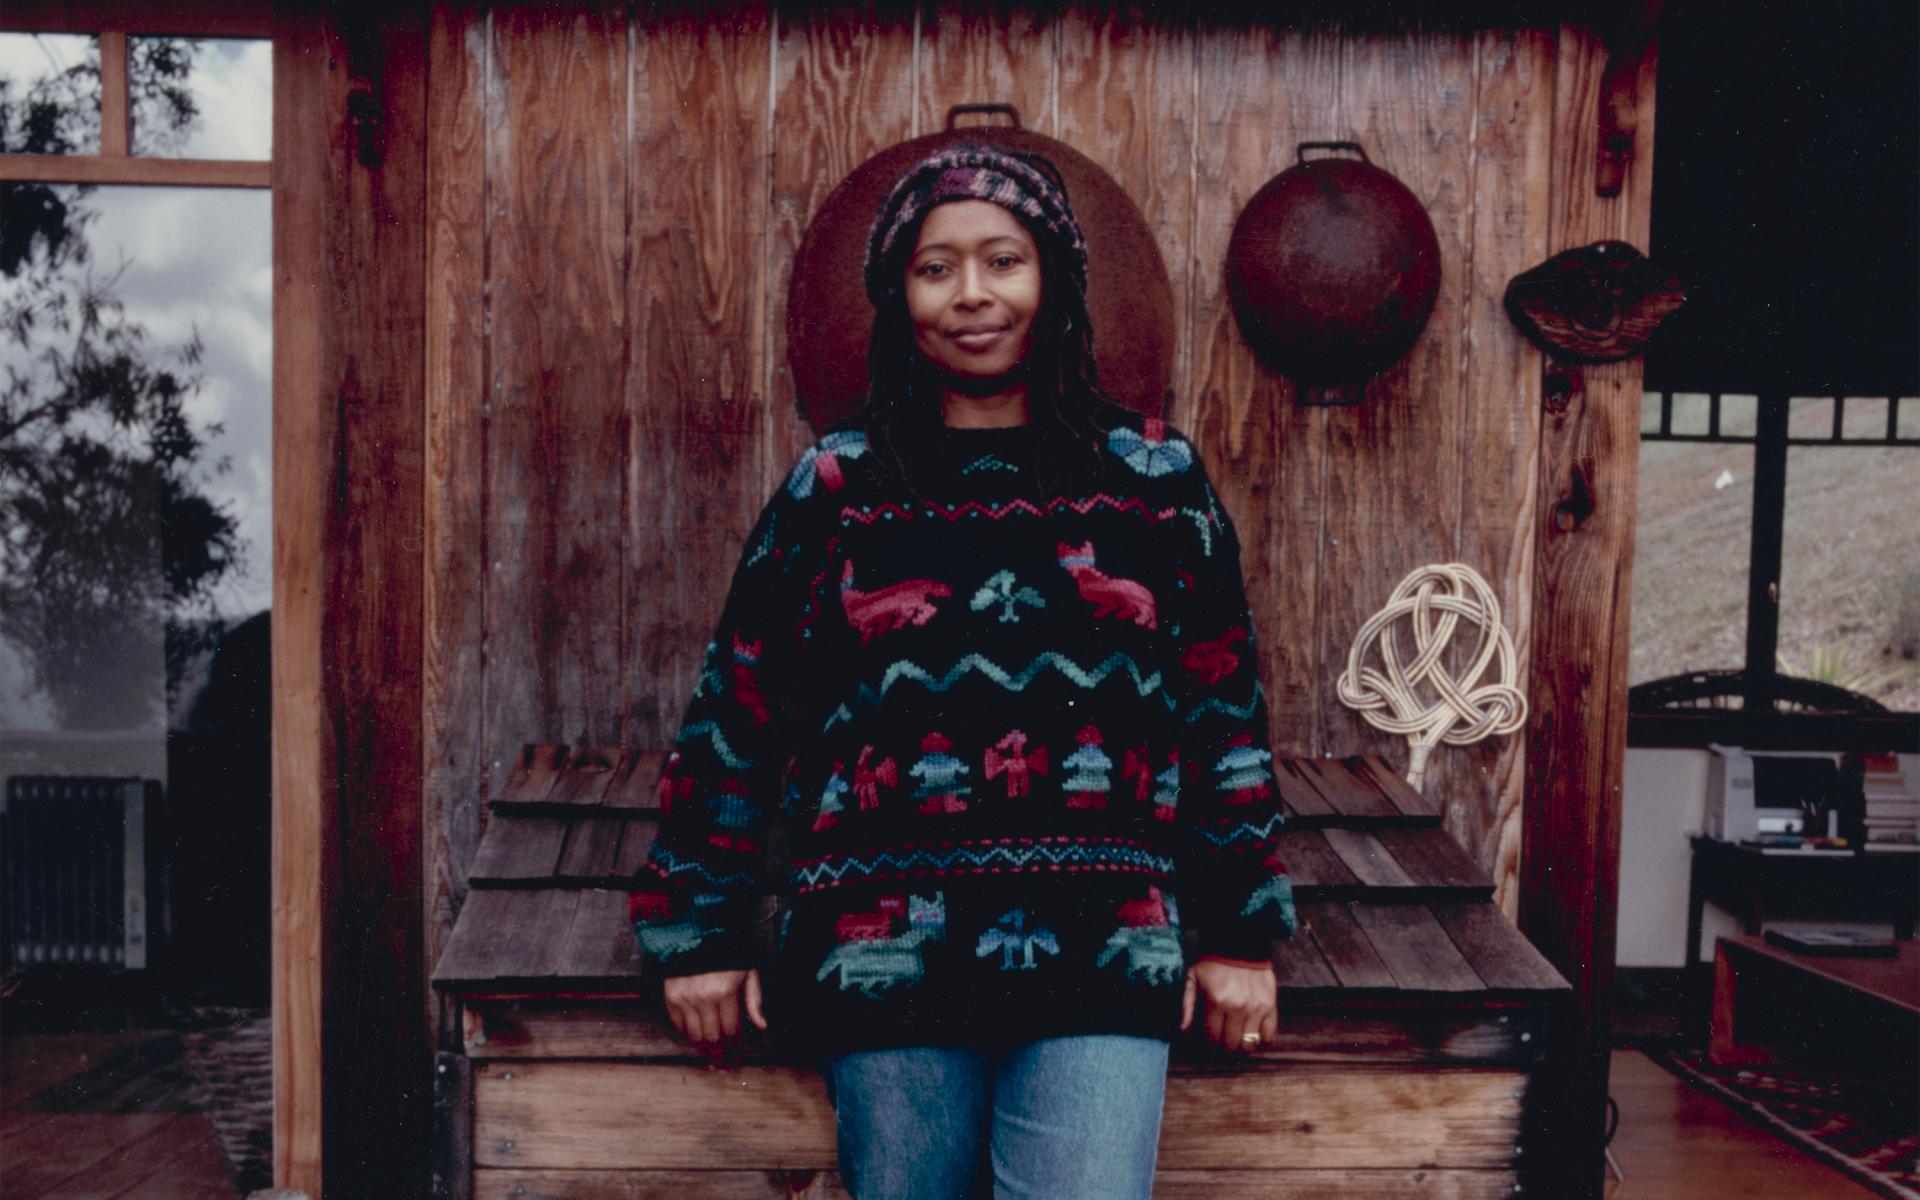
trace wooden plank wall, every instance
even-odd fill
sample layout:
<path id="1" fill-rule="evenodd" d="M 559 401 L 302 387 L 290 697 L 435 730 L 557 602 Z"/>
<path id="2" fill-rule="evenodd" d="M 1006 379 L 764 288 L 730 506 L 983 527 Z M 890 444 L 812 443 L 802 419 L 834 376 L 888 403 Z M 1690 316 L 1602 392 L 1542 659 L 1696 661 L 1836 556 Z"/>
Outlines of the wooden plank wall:
<path id="1" fill-rule="evenodd" d="M 1494 582 L 1525 663 L 1532 655 L 1542 456 L 1540 356 L 1516 334 L 1499 303 L 1507 279 L 1563 246 L 1549 231 L 1558 189 L 1591 187 L 1590 175 L 1555 161 L 1555 79 L 1600 61 L 1597 43 L 1556 29 L 1392 32 L 1251 25 L 1134 3 L 1039 12 L 1011 6 L 885 0 L 828 8 L 761 4 L 644 7 L 628 22 L 617 11 L 435 5 L 431 45 L 428 210 L 430 217 L 427 788 L 429 960 L 444 943 L 478 839 L 480 805 L 524 740 L 668 745 L 747 525 L 810 434 L 794 413 L 783 333 L 789 268 L 807 220 L 842 176 L 882 146 L 941 127 L 950 104 L 1000 100 L 1109 169 L 1139 202 L 1167 261 L 1179 310 L 1172 420 L 1198 440 L 1240 528 L 1281 751 L 1304 754 L 1382 753 L 1402 767 L 1406 751 L 1336 703 L 1333 684 L 1353 634 L 1406 571 L 1430 561 L 1466 560 Z M 1235 214 L 1306 140 L 1358 139 L 1428 205 L 1445 255 L 1441 304 L 1419 345 L 1353 409 L 1306 408 L 1242 346 L 1225 295 L 1221 264 Z M 1429 786 L 1448 800 L 1447 825 L 1495 877 L 1504 910 L 1516 913 L 1527 742 L 1518 736 L 1435 754 Z M 1624 202 L 1645 228 L 1645 196 Z"/>

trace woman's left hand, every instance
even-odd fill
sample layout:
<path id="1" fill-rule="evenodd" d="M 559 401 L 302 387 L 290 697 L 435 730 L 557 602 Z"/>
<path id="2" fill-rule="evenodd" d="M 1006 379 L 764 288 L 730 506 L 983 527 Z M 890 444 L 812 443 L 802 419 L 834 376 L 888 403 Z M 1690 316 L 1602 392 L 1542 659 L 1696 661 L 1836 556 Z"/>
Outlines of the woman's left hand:
<path id="1" fill-rule="evenodd" d="M 1180 1029 L 1184 1030 L 1192 1023 L 1198 995 L 1205 994 L 1205 1026 L 1207 1039 L 1230 1053 L 1248 1053 L 1272 1042 L 1277 1034 L 1277 981 L 1271 965 L 1240 965 L 1212 958 L 1201 958 L 1188 968 Z M 1248 1039 L 1247 1034 L 1258 1034 L 1257 1039 Z"/>

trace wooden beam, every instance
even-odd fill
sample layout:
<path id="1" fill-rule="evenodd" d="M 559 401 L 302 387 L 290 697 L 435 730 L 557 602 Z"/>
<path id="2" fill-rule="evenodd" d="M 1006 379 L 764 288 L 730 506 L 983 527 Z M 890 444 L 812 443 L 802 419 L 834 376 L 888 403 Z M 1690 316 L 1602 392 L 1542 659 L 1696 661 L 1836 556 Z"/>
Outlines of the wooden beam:
<path id="1" fill-rule="evenodd" d="M 106 158 L 125 157 L 129 152 L 131 124 L 131 107 L 128 89 L 128 38 L 124 31 L 102 31 L 97 38 L 100 75 L 100 133 L 99 154 Z"/>
<path id="2" fill-rule="evenodd" d="M 151 186 L 263 188 L 271 186 L 273 164 L 266 160 L 213 160 L 134 157 L 124 156 L 0 154 L 0 181 Z"/>
<path id="3" fill-rule="evenodd" d="M 349 28 L 358 10 L 317 9 L 288 0 L 275 31 L 274 163 L 275 383 L 274 725 L 276 1182 L 335 1198 L 419 1194 L 426 1185 L 433 1077 L 422 949 L 422 587 L 425 22 L 423 8 L 385 9 L 375 23 Z M 366 140 L 344 137 L 351 99 L 372 133 Z"/>
<path id="4" fill-rule="evenodd" d="M 1563 1106 L 1566 1178 L 1557 1195 L 1599 1197 L 1603 1178 L 1602 1150 L 1618 897 L 1621 797 L 1626 728 L 1631 579 L 1642 367 L 1639 359 L 1579 368 L 1541 360 L 1547 411 L 1542 424 L 1533 594 L 1534 606 L 1519 916 L 1522 929 L 1573 986 L 1576 1016 L 1571 1041 L 1555 1049 L 1567 1054 L 1543 1074 L 1566 1087 Z M 1646 50 L 1636 88 L 1636 145 L 1618 197 L 1596 196 L 1593 163 L 1607 50 L 1594 34 L 1565 25 L 1560 32 L 1556 69 L 1548 252 L 1554 253 L 1609 237 L 1648 247 L 1656 51 Z"/>
<path id="5" fill-rule="evenodd" d="M 243 38 L 273 36 L 274 6 L 253 0 L 197 0 L 192 4 L 157 4 L 149 0 L 10 0 L 0 15 L 0 28 L 7 31 L 93 33 L 109 29 L 145 35 Z"/>

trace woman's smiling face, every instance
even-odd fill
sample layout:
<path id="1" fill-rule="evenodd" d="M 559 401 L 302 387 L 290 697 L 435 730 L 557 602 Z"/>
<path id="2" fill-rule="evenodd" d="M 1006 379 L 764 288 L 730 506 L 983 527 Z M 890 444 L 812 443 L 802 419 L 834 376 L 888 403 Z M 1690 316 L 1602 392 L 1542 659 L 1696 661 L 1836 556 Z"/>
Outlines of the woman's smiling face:
<path id="1" fill-rule="evenodd" d="M 1041 298 L 1041 273 L 1037 249 L 1023 225 L 1006 209 L 989 201 L 968 199 L 937 204 L 924 218 L 914 252 L 906 264 L 905 297 L 918 348 L 926 358 L 952 375 L 981 379 L 1007 375 L 1025 360 Z"/>

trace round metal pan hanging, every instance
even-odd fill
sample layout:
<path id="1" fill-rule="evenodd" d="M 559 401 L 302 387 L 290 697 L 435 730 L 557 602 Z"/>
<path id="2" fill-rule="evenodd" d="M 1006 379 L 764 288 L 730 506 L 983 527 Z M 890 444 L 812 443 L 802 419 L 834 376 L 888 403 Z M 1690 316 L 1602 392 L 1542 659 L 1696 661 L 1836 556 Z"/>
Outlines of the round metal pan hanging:
<path id="1" fill-rule="evenodd" d="M 1299 145 L 1296 164 L 1272 178 L 1250 199 L 1237 218 L 1228 249 L 1225 282 L 1243 337 L 1265 364 L 1314 390 L 1307 398 L 1323 402 L 1349 402 L 1363 395 L 1358 385 L 1396 363 L 1415 342 L 1435 307 L 1441 278 L 1440 250 L 1432 221 L 1415 195 L 1393 175 L 1371 163 L 1359 143 L 1309 142 Z M 1350 151 L 1360 157 L 1307 159 L 1309 150 Z"/>
<path id="2" fill-rule="evenodd" d="M 864 398 L 867 342 L 874 315 L 861 276 L 866 239 L 875 213 L 895 180 L 918 159 L 954 143 L 972 141 L 1041 154 L 1058 167 L 1089 245 L 1088 303 L 1101 386 L 1124 405 L 1148 415 L 1164 416 L 1175 335 L 1171 287 L 1157 244 L 1136 204 L 1105 170 L 1063 142 L 1020 128 L 1014 107 L 1002 104 L 977 104 L 950 108 L 946 130 L 893 145 L 858 165 L 828 196 L 807 227 L 794 261 L 788 298 L 787 355 L 799 407 L 817 431 L 855 412 Z M 994 113 L 1010 117 L 1013 125 L 956 128 L 956 119 L 964 113 Z"/>

